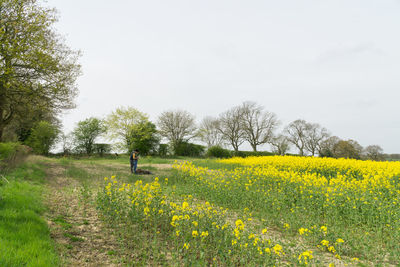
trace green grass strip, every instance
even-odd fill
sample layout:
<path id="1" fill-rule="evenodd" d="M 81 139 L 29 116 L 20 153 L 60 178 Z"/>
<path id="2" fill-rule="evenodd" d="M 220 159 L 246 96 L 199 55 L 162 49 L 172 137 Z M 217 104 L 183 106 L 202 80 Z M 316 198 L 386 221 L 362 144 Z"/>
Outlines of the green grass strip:
<path id="1" fill-rule="evenodd" d="M 41 216 L 44 210 L 42 203 L 41 192 L 42 188 L 37 183 L 38 179 L 35 179 L 36 185 L 29 181 L 22 181 L 19 179 L 14 179 L 12 174 L 9 183 L 4 182 L 0 187 L 0 266 L 59 266 L 59 261 L 55 251 L 54 243 L 51 239 L 49 230 L 45 221 Z M 26 166 L 22 166 L 22 170 L 18 170 L 13 174 L 26 172 Z"/>

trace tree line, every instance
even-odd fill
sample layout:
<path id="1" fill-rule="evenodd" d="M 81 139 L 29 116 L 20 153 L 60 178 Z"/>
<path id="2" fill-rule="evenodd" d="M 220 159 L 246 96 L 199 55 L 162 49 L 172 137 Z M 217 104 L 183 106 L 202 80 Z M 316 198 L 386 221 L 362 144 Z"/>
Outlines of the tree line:
<path id="1" fill-rule="evenodd" d="M 196 124 L 195 116 L 184 110 L 173 110 L 162 112 L 155 123 L 151 122 L 148 115 L 132 107 L 119 107 L 103 119 L 92 117 L 79 122 L 73 131 L 68 135 L 60 135 L 64 153 L 84 153 L 88 154 L 109 152 L 112 148 L 110 144 L 96 142 L 100 137 L 113 143 L 114 150 L 127 152 L 137 148 L 144 154 L 152 154 L 165 155 L 169 153 L 175 155 L 201 155 L 207 149 L 211 156 L 221 156 L 240 155 L 239 147 L 245 143 L 249 144 L 255 153 L 259 150 L 260 146 L 269 145 L 273 154 L 284 155 L 292 148 L 297 150 L 298 155 L 305 155 L 326 157 L 383 160 L 383 149 L 377 145 L 371 145 L 364 148 L 355 140 L 343 140 L 336 136 L 332 136 L 328 130 L 317 123 L 313 123 L 298 119 L 288 124 L 278 133 L 278 129 L 281 123 L 275 114 L 265 110 L 263 106 L 256 103 L 247 101 L 222 113 L 217 117 L 206 116 L 200 123 Z M 205 146 L 197 145 L 201 141 Z M 231 154 L 227 148 L 233 149 Z"/>

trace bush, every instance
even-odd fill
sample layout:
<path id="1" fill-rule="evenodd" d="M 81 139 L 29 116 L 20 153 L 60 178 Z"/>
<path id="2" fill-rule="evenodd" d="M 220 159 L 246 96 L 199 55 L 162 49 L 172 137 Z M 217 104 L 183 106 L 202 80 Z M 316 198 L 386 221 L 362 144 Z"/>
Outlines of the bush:
<path id="1" fill-rule="evenodd" d="M 102 157 L 105 155 L 103 154 L 109 153 L 111 150 L 111 145 L 109 144 L 102 143 L 98 143 L 93 145 L 94 152 L 98 154 Z"/>
<path id="2" fill-rule="evenodd" d="M 230 158 L 232 155 L 231 151 L 230 151 L 219 146 L 211 146 L 207 151 L 206 157 L 225 158 Z"/>
<path id="3" fill-rule="evenodd" d="M 178 144 L 175 149 L 175 155 L 178 156 L 198 157 L 199 157 L 203 156 L 205 151 L 205 147 L 203 146 L 187 142 L 183 142 L 179 144 Z"/>
<path id="4" fill-rule="evenodd" d="M 169 152 L 169 148 L 168 144 L 159 144 L 158 153 L 157 152 L 158 156 L 162 157 L 166 157 L 167 156 Z"/>
<path id="5" fill-rule="evenodd" d="M 31 150 L 32 149 L 26 146 L 22 145 L 18 143 L 14 143 L 8 142 L 10 143 L 0 143 L 0 171 L 3 171 L 7 169 L 10 169 L 15 166 L 25 158 Z"/>
<path id="6" fill-rule="evenodd" d="M 251 156 L 272 156 L 277 154 L 271 152 L 265 151 L 255 151 L 257 152 L 251 151 L 239 151 L 237 152 L 233 152 L 233 156 L 239 157 L 243 157 L 243 158 Z"/>

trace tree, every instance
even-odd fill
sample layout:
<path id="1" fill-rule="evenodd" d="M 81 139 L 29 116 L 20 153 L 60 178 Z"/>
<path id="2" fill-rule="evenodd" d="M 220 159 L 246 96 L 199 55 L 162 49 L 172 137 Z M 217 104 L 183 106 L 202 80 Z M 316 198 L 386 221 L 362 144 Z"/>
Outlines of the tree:
<path id="1" fill-rule="evenodd" d="M 73 130 L 74 141 L 77 151 L 85 151 L 90 156 L 94 151 L 94 147 L 95 141 L 101 134 L 105 133 L 106 130 L 103 123 L 99 118 L 92 117 L 78 123 L 77 127 Z"/>
<path id="2" fill-rule="evenodd" d="M 218 129 L 218 123 L 219 123 L 218 119 L 208 116 L 203 119 L 200 125 L 199 132 L 199 136 L 200 140 L 207 144 L 208 149 L 209 148 L 213 146 L 221 146 L 222 148 L 224 141 L 223 136 L 219 130 Z"/>
<path id="3" fill-rule="evenodd" d="M 40 121 L 32 130 L 31 134 L 27 140 L 27 144 L 32 147 L 33 151 L 39 154 L 47 155 L 56 142 L 59 131 L 57 127 L 46 121 Z"/>
<path id="4" fill-rule="evenodd" d="M 364 153 L 367 159 L 378 161 L 383 160 L 384 158 L 383 153 L 383 149 L 378 145 L 369 145 L 364 149 Z"/>
<path id="5" fill-rule="evenodd" d="M 358 144 L 359 143 L 355 141 L 350 139 L 351 140 L 343 141 L 345 140 L 340 140 L 339 142 L 334 145 L 333 152 L 335 158 L 348 158 L 359 159 L 361 158 L 362 146 Z"/>
<path id="6" fill-rule="evenodd" d="M 107 117 L 105 122 L 107 127 L 107 131 L 109 138 L 117 140 L 116 144 L 117 148 L 129 152 L 137 148 L 142 154 L 146 154 L 157 146 L 159 141 L 155 125 L 149 121 L 148 115 L 132 107 L 119 107 L 109 115 Z"/>
<path id="7" fill-rule="evenodd" d="M 262 106 L 258 105 L 254 102 L 244 102 L 241 107 L 242 111 L 242 125 L 244 132 L 244 137 L 249 143 L 255 153 L 257 150 L 257 146 L 265 144 L 270 142 L 273 136 L 273 133 L 277 126 L 278 126 L 279 122 L 275 114 L 267 111 L 264 111 Z"/>
<path id="8" fill-rule="evenodd" d="M 279 155 L 285 155 L 290 148 L 290 145 L 287 137 L 281 134 L 277 135 L 279 136 L 273 137 L 271 138 L 270 143 L 273 148 L 273 152 Z"/>
<path id="9" fill-rule="evenodd" d="M 156 125 L 149 121 L 145 121 L 137 124 L 133 127 L 131 132 L 130 139 L 131 148 L 128 150 L 131 151 L 134 149 L 138 149 L 142 155 L 147 155 L 152 152 L 155 152 L 160 141 L 160 139 L 157 134 Z"/>
<path id="10" fill-rule="evenodd" d="M 175 154 L 179 145 L 184 142 L 187 142 L 191 139 L 197 135 L 196 132 L 195 117 L 187 111 L 179 110 L 173 111 L 166 111 L 161 114 L 158 119 L 157 125 L 159 129 L 161 136 L 165 137 L 171 144 Z"/>
<path id="11" fill-rule="evenodd" d="M 318 153 L 320 157 L 334 157 L 334 149 L 337 143 L 342 140 L 338 137 L 336 136 L 332 136 L 326 139 L 321 142 L 318 149 Z"/>
<path id="12" fill-rule="evenodd" d="M 299 153 L 302 157 L 304 155 L 304 151 L 306 146 L 307 138 L 307 132 L 310 126 L 309 125 L 305 120 L 298 119 L 290 123 L 285 129 L 286 134 L 287 134 L 288 141 L 294 145 L 299 149 Z"/>
<path id="13" fill-rule="evenodd" d="M 61 143 L 62 147 L 63 154 L 66 155 L 71 153 L 73 145 L 73 137 L 71 133 L 69 134 L 61 133 L 60 138 Z"/>
<path id="14" fill-rule="evenodd" d="M 245 141 L 244 136 L 245 138 L 245 133 L 242 126 L 242 110 L 240 106 L 238 106 L 230 109 L 219 116 L 218 130 L 220 131 L 224 139 L 231 144 L 236 153 L 239 151 L 239 146 Z"/>
<path id="15" fill-rule="evenodd" d="M 20 111 L 19 107 L 23 106 L 27 103 L 55 111 L 74 107 L 73 100 L 76 95 L 75 81 L 80 72 L 80 66 L 76 63 L 80 52 L 73 51 L 64 44 L 62 39 L 55 31 L 53 26 L 57 19 L 55 10 L 42 7 L 34 0 L 1 0 L 0 5 L 0 141 L 2 140 L 3 132 L 5 128 Z"/>
<path id="16" fill-rule="evenodd" d="M 306 137 L 305 140 L 305 149 L 309 152 L 310 152 L 313 157 L 319 150 L 321 143 L 322 142 L 329 137 L 329 134 L 327 129 L 323 127 L 316 123 L 308 123 L 307 129 L 305 133 Z"/>

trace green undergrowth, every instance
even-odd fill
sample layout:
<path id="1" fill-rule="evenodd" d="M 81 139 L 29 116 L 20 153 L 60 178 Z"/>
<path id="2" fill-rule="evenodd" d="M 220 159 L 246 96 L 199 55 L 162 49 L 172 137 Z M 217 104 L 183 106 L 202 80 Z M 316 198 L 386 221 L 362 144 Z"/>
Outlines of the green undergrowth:
<path id="1" fill-rule="evenodd" d="M 55 266 L 59 265 L 59 261 L 55 251 L 54 244 L 50 237 L 50 233 L 46 223 L 42 216 L 45 208 L 42 202 L 42 185 L 45 174 L 42 168 L 37 165 L 27 163 L 16 169 L 10 174 L 3 176 L 0 188 L 0 266 Z"/>

